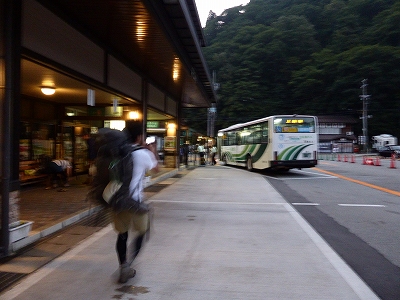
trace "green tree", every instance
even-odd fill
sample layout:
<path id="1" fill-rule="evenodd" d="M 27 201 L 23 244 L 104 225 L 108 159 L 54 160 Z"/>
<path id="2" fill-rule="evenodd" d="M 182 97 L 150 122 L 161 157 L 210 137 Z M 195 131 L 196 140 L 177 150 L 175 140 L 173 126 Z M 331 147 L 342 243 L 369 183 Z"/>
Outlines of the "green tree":
<path id="1" fill-rule="evenodd" d="M 400 110 L 399 53 L 400 37 L 400 0 L 251 0 L 249 4 L 228 9 L 220 16 L 210 13 L 204 32 L 209 46 L 203 49 L 210 70 L 215 71 L 221 87 L 218 91 L 218 115 L 217 124 L 218 128 L 269 115 L 284 113 L 302 113 L 323 114 L 332 113 L 351 114 L 357 117 L 361 115 L 362 103 L 359 98 L 361 81 L 366 77 L 369 83 L 368 92 L 372 95 L 369 107 L 370 113 L 374 117 L 369 121 L 371 134 L 390 133 L 400 137 Z M 187 120 L 196 120 L 197 126 L 207 117 L 200 114 Z"/>

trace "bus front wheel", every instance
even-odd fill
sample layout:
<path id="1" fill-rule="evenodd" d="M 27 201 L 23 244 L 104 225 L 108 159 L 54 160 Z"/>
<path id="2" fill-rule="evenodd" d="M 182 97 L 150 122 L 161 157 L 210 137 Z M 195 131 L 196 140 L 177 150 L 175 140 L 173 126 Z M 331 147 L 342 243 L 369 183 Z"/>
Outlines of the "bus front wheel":
<path id="1" fill-rule="evenodd" d="M 251 156 L 248 156 L 246 162 L 246 168 L 248 171 L 252 171 L 253 170 L 253 166 Z"/>

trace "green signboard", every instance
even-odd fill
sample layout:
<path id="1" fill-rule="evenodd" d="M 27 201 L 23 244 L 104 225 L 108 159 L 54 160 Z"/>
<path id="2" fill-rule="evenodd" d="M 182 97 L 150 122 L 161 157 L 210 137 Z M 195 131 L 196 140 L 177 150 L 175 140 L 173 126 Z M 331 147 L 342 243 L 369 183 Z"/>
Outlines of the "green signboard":
<path id="1" fill-rule="evenodd" d="M 159 121 L 147 121 L 147 128 L 159 128 Z"/>

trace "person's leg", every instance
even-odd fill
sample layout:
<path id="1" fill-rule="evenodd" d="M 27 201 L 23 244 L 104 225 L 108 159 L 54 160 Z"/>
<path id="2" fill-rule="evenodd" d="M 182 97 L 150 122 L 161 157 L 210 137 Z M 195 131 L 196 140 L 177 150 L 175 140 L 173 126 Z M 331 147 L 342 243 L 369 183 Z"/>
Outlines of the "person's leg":
<path id="1" fill-rule="evenodd" d="M 57 187 L 58 185 L 58 175 L 62 170 L 62 168 L 55 163 L 54 162 L 50 162 L 48 168 L 52 178 L 52 183 L 53 187 Z"/>
<path id="2" fill-rule="evenodd" d="M 142 245 L 144 238 L 144 234 L 139 234 L 135 239 L 134 243 L 134 247 L 135 247 L 132 254 L 132 261 L 136 258 L 139 253 L 142 246 Z"/>
<path id="3" fill-rule="evenodd" d="M 62 183 L 64 187 L 68 187 L 69 186 L 68 179 L 67 170 L 62 170 L 64 171 L 60 172 L 60 176 L 62 181 Z"/>
<path id="4" fill-rule="evenodd" d="M 128 232 L 124 232 L 126 233 L 122 233 L 118 234 L 118 236 L 116 246 L 117 253 L 120 265 L 126 263 L 127 242 L 128 236 Z"/>
<path id="5" fill-rule="evenodd" d="M 117 240 L 116 247 L 118 258 L 120 265 L 120 272 L 119 283 L 125 283 L 131 278 L 135 276 L 136 271 L 130 267 L 130 262 L 128 262 L 126 257 L 127 251 L 128 232 L 130 228 L 132 220 L 132 214 L 126 210 L 122 212 L 113 214 L 113 220 L 115 231 L 119 232 Z"/>
<path id="6" fill-rule="evenodd" d="M 149 229 L 149 213 L 143 213 L 139 214 L 135 213 L 133 217 L 133 225 L 134 229 L 138 232 L 138 236 L 134 238 L 132 253 L 132 261 L 136 258 L 140 251 L 142 247 L 144 238 Z"/>

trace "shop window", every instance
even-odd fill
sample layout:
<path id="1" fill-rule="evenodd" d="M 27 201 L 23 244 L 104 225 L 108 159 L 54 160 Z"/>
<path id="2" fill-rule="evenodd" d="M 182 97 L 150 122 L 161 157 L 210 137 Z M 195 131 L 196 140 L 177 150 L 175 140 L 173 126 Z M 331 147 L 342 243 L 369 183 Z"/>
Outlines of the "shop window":
<path id="1" fill-rule="evenodd" d="M 108 117 L 122 117 L 123 115 L 123 107 L 121 106 L 114 107 L 112 106 L 110 107 L 105 107 L 105 116 Z"/>
<path id="2" fill-rule="evenodd" d="M 104 127 L 114 129 L 121 130 L 121 131 L 125 128 L 126 124 L 124 120 L 105 120 L 104 123 Z"/>
<path id="3" fill-rule="evenodd" d="M 70 117 L 79 116 L 87 116 L 88 114 L 88 112 L 87 107 L 83 106 L 70 106 L 72 107 L 67 107 L 65 108 L 65 112 L 66 116 Z"/>
<path id="4" fill-rule="evenodd" d="M 32 159 L 37 160 L 43 155 L 53 157 L 54 153 L 55 141 L 55 126 L 51 124 L 33 123 L 32 126 Z"/>
<path id="5" fill-rule="evenodd" d="M 20 130 L 19 151 L 19 156 L 20 160 L 31 160 L 32 156 L 31 149 L 32 149 L 31 138 L 31 126 L 29 122 L 21 122 Z"/>

